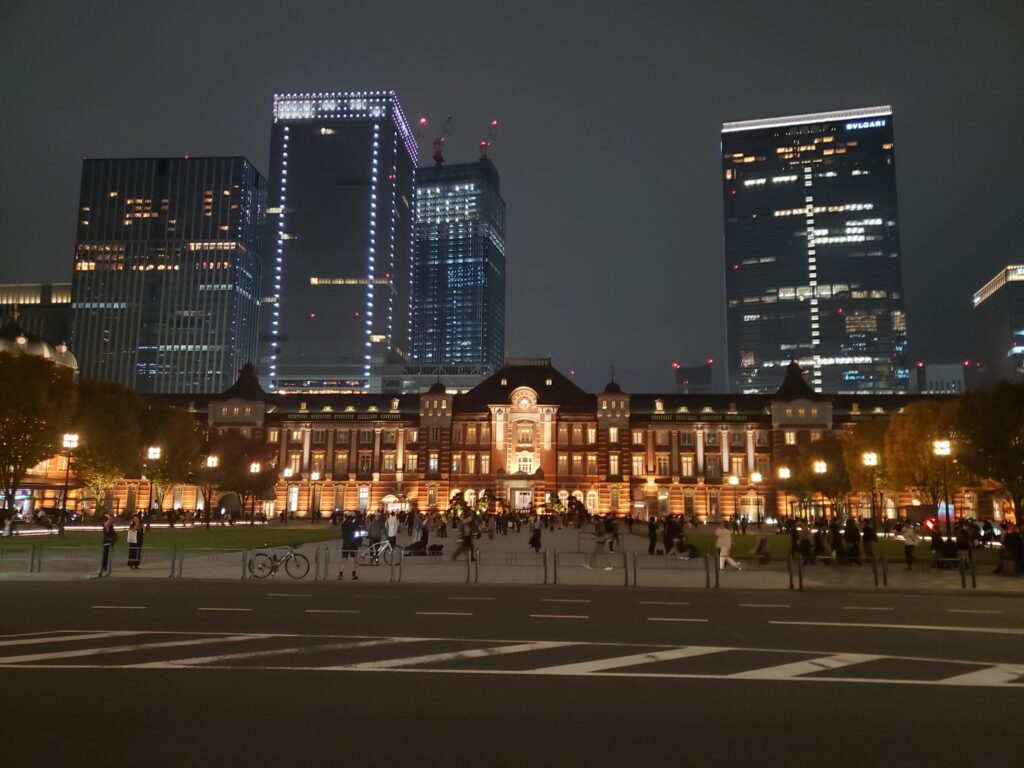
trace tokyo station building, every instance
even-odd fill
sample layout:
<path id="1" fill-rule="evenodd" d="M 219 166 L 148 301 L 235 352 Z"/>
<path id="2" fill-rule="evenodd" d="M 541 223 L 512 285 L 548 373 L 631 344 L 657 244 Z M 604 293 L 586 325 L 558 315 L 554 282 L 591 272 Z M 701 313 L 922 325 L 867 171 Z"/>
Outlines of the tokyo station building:
<path id="1" fill-rule="evenodd" d="M 423 394 L 401 395 L 264 393 L 249 365 L 231 389 L 204 402 L 184 402 L 208 431 L 236 430 L 267 442 L 280 481 L 256 504 L 268 517 L 285 511 L 297 518 L 331 514 L 332 510 L 443 509 L 458 490 L 470 503 L 488 490 L 509 509 L 539 508 L 552 498 L 578 497 L 591 513 L 633 515 L 691 514 L 700 519 L 744 515 L 750 520 L 794 514 L 796 501 L 777 484 L 778 469 L 794 465 L 799 445 L 861 420 L 886 417 L 920 395 L 822 395 L 814 392 L 793 364 L 775 395 L 628 393 L 612 382 L 597 394 L 585 392 L 544 358 L 508 359 L 503 367 L 465 394 L 451 394 L 439 383 Z M 122 479 L 115 497 L 119 509 L 144 507 L 150 490 L 145 480 Z M 165 506 L 199 510 L 205 505 L 197 488 L 183 485 L 167 495 Z M 879 516 L 894 518 L 915 501 L 910 492 L 887 498 Z M 977 493 L 957 489 L 956 503 L 970 515 L 978 503 Z M 851 507 L 855 514 L 868 514 L 869 494 L 852 494 Z"/>

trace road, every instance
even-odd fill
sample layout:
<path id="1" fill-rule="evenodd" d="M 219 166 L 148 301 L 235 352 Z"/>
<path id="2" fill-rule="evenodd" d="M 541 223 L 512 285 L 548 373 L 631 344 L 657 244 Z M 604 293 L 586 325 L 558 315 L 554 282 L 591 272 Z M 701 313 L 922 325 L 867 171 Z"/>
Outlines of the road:
<path id="1" fill-rule="evenodd" d="M 113 580 L 88 582 L 5 583 L 0 598 L 0 668 L 8 703 L 4 747 L 8 765 L 188 765 L 214 760 L 226 765 L 314 760 L 331 765 L 357 760 L 382 765 L 668 765 L 700 759 L 735 766 L 752 762 L 841 765 L 1016 762 L 1011 733 L 995 724 L 1015 721 L 1024 685 L 1024 602 L 1017 598 L 841 592 L 810 593 L 501 586 L 451 586 Z"/>

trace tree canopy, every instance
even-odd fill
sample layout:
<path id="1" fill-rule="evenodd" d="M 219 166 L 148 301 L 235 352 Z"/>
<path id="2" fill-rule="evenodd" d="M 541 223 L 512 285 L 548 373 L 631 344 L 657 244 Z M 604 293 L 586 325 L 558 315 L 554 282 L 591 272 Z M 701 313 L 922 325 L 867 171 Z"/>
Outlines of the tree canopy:
<path id="1" fill-rule="evenodd" d="M 144 471 L 157 490 L 156 498 L 162 503 L 168 492 L 173 486 L 192 482 L 198 469 L 203 442 L 193 415 L 184 409 L 160 405 L 149 407 L 145 412 L 143 433 L 146 441 Z M 149 456 L 149 447 L 159 448 L 159 457 L 155 459 Z"/>
<path id="2" fill-rule="evenodd" d="M 960 485 L 964 472 L 954 456 L 944 460 L 933 453 L 933 440 L 948 439 L 953 436 L 958 418 L 959 404 L 955 401 L 918 401 L 907 405 L 902 411 L 892 416 L 885 438 L 884 460 L 888 479 L 894 487 L 916 489 L 927 504 L 937 506 L 943 495 L 943 462 L 946 462 L 947 483 L 950 492 Z"/>
<path id="3" fill-rule="evenodd" d="M 965 467 L 979 477 L 991 479 L 1002 485 L 1013 506 L 1016 520 L 1021 521 L 1024 514 L 1024 384 L 1000 383 L 995 389 L 970 393 L 963 398 L 955 425 L 960 445 L 959 456 Z"/>
<path id="4" fill-rule="evenodd" d="M 117 480 L 127 476 L 136 476 L 142 462 L 142 425 L 143 403 L 139 395 L 126 387 L 115 383 L 83 381 L 79 383 L 78 408 L 74 420 L 77 429 L 81 436 L 81 444 L 77 452 L 79 476 L 96 492 L 103 510 L 109 509 L 110 492 Z"/>

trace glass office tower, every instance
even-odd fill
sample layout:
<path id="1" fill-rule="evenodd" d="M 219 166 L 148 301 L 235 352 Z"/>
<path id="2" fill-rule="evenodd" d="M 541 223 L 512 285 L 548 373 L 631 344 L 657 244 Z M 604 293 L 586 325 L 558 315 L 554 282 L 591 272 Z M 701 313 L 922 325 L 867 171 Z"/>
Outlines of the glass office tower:
<path id="1" fill-rule="evenodd" d="M 891 107 L 879 107 L 724 124 L 722 135 L 729 377 L 734 391 L 765 394 L 777 390 L 789 361 L 796 360 L 815 390 L 840 393 L 887 393 L 907 391 L 906 322 L 903 304 Z"/>
<path id="2" fill-rule="evenodd" d="M 419 169 L 417 173 L 417 216 L 414 267 L 414 321 L 413 356 L 416 363 L 446 365 L 479 364 L 501 367 L 504 359 L 505 341 L 505 204 L 500 193 L 500 177 L 492 161 L 483 157 L 478 162 Z"/>
<path id="3" fill-rule="evenodd" d="M 83 378 L 118 382 L 145 393 L 218 393 L 233 384 L 242 366 L 257 355 L 259 292 L 266 182 L 245 157 L 166 158 L 84 160 L 72 285 L 72 346 Z"/>
<path id="4" fill-rule="evenodd" d="M 271 186 L 268 249 L 274 256 L 263 287 L 266 298 L 262 336 L 266 343 L 265 368 L 272 389 L 288 391 L 379 391 L 382 365 L 408 361 L 410 357 L 412 253 L 415 195 L 416 142 L 394 91 L 388 91 L 291 94 L 275 95 L 271 145 Z"/>
<path id="5" fill-rule="evenodd" d="M 990 386 L 1000 381 L 1024 382 L 1024 264 L 1008 265 L 975 293 L 973 299 L 974 338 L 982 385 Z"/>

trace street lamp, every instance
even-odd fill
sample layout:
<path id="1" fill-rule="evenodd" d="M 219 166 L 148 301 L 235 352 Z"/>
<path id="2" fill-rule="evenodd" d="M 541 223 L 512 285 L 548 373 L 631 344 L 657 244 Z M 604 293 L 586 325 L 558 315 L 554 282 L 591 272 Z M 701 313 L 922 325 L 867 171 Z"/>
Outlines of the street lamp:
<path id="1" fill-rule="evenodd" d="M 738 519 L 739 513 L 739 508 L 738 491 L 737 487 L 739 484 L 739 478 L 735 475 L 730 475 L 727 480 L 728 484 L 734 488 L 734 520 Z"/>
<path id="2" fill-rule="evenodd" d="M 756 471 L 751 473 L 750 478 L 755 494 L 755 504 L 757 519 L 758 524 L 764 521 L 761 509 L 761 502 L 759 493 L 756 486 L 762 481 L 762 474 Z"/>
<path id="3" fill-rule="evenodd" d="M 65 532 L 65 520 L 66 516 L 70 466 L 71 458 L 71 451 L 79 446 L 79 437 L 77 433 L 64 433 L 62 444 L 66 454 L 66 466 L 64 484 L 60 511 L 58 515 L 58 533 L 59 537 L 63 537 Z"/>
<path id="4" fill-rule="evenodd" d="M 791 479 L 791 470 L 785 466 L 777 467 L 776 474 L 780 481 L 787 481 Z M 788 493 L 788 488 L 784 487 L 784 503 L 788 517 L 793 518 L 793 513 L 791 507 L 789 506 Z"/>
<path id="5" fill-rule="evenodd" d="M 252 497 L 252 509 L 250 519 L 250 526 L 254 526 L 255 514 L 255 509 L 256 493 L 255 488 L 253 488 Z M 260 462 L 252 462 L 249 468 L 249 472 L 254 475 L 259 473 L 262 468 Z"/>
<path id="6" fill-rule="evenodd" d="M 147 460 L 152 462 L 160 460 L 162 453 L 162 449 L 158 446 L 150 446 L 147 450 Z M 154 483 L 152 477 L 149 480 L 149 501 L 147 513 L 147 519 L 150 514 L 152 514 L 154 506 Z"/>
<path id="7" fill-rule="evenodd" d="M 219 463 L 219 459 L 217 455 L 209 455 L 206 460 L 206 467 L 212 469 L 217 468 Z"/>
<path id="8" fill-rule="evenodd" d="M 944 497 L 947 534 L 947 538 L 952 538 L 951 519 L 948 490 L 947 473 L 947 467 L 951 450 L 951 445 L 949 439 L 937 439 L 932 442 L 933 453 L 942 460 L 943 493 Z"/>
<path id="9" fill-rule="evenodd" d="M 869 468 L 871 480 L 871 513 L 872 525 L 877 531 L 876 506 L 876 493 L 877 473 L 876 468 L 878 464 L 878 453 L 871 451 L 867 451 L 862 454 L 862 461 L 864 466 Z"/>
<path id="10" fill-rule="evenodd" d="M 828 470 L 827 462 L 823 460 L 815 460 L 812 466 L 813 472 L 818 475 L 824 475 Z M 824 494 L 823 495 L 822 502 L 824 508 L 825 504 Z M 833 519 L 834 517 L 834 509 L 833 511 Z"/>

